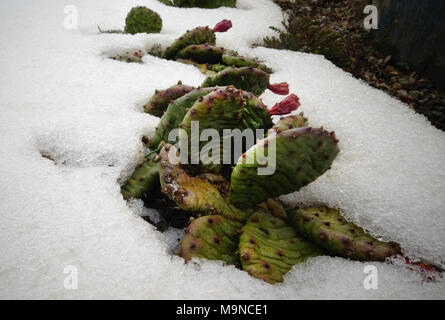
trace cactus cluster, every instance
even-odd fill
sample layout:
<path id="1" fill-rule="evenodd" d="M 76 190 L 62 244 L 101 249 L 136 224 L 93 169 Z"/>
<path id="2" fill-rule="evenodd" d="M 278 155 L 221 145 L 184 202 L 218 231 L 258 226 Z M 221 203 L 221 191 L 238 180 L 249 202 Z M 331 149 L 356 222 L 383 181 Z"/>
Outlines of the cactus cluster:
<path id="1" fill-rule="evenodd" d="M 237 88 L 250 92 L 258 96 L 268 89 L 277 94 L 284 95 L 289 95 L 289 87 L 287 83 L 270 84 L 270 75 L 273 71 L 256 58 L 240 56 L 237 52 L 216 46 L 216 38 L 215 33 L 220 32 L 225 32 L 232 27 L 231 21 L 225 19 L 217 23 L 212 29 L 208 26 L 201 26 L 187 31 L 172 43 L 164 51 L 159 44 L 155 44 L 146 52 L 156 57 L 193 65 L 199 69 L 207 77 L 201 85 L 201 87 L 208 87 L 233 85 Z M 125 32 L 132 33 L 143 32 L 140 26 L 145 24 L 140 21 L 142 16 L 146 16 L 150 10 L 144 7 L 135 7 L 128 13 Z M 138 52 L 137 56 L 127 54 L 111 58 L 116 60 L 128 62 L 142 62 L 142 52 Z M 113 31 L 103 31 L 99 29 L 102 32 L 115 32 Z M 154 115 L 161 116 L 155 111 Z"/>
<path id="2" fill-rule="evenodd" d="M 200 71 L 208 77 L 201 85 L 201 87 L 208 87 L 233 85 L 238 88 L 252 93 L 256 95 L 261 95 L 267 88 L 277 94 L 285 95 L 289 94 L 289 89 L 287 83 L 273 84 L 270 83 L 270 74 L 274 71 L 256 58 L 241 56 L 235 51 L 216 46 L 216 32 L 225 32 L 233 26 L 229 20 L 222 20 L 213 28 L 206 26 L 197 27 L 191 30 L 188 30 L 171 44 L 163 52 L 159 45 L 155 45 L 150 49 L 148 53 L 162 58 L 196 66 Z"/>
<path id="3" fill-rule="evenodd" d="M 123 198 L 155 198 L 159 192 L 167 199 L 169 210 L 183 222 L 186 231 L 179 254 L 187 261 L 196 258 L 220 260 L 238 267 L 252 276 L 273 284 L 283 281 L 285 275 L 294 265 L 320 255 L 333 255 L 356 260 L 381 261 L 400 253 L 400 247 L 394 243 L 386 243 L 374 238 L 359 227 L 341 217 L 339 210 L 325 207 L 301 208 L 285 208 L 275 197 L 296 191 L 315 180 L 330 168 L 339 151 L 336 135 L 321 128 L 311 128 L 303 114 L 283 116 L 274 124 L 271 115 L 282 115 L 293 111 L 301 105 L 298 97 L 292 94 L 269 109 L 256 95 L 238 88 L 233 84 L 223 87 L 194 88 L 180 83 L 168 89 L 156 91 L 145 108 L 146 113 L 162 115 L 154 136 L 146 145 L 153 150 L 122 188 Z M 192 121 L 198 121 L 201 130 L 212 128 L 221 133 L 226 129 L 265 129 L 268 135 L 251 147 L 245 146 L 242 155 L 231 165 L 211 166 L 200 163 L 182 164 L 179 160 L 182 155 L 189 161 L 191 153 L 181 152 L 181 138 L 190 135 Z M 275 169 L 271 174 L 261 175 L 258 170 L 269 165 L 260 158 L 267 157 L 270 151 L 276 152 Z M 168 136 L 175 129 L 180 129 L 178 135 Z M 205 147 L 198 142 L 198 152 Z M 194 217 L 188 223 L 187 217 Z"/>
<path id="4" fill-rule="evenodd" d="M 144 112 L 161 118 L 153 137 L 143 141 L 151 151 L 121 189 L 123 199 L 140 198 L 149 205 L 159 199 L 156 208 L 160 208 L 165 222 L 159 227 L 162 231 L 170 225 L 186 227 L 179 254 L 187 261 L 197 258 L 223 261 L 271 284 L 282 282 L 286 273 L 295 265 L 315 256 L 327 255 L 362 261 L 382 261 L 401 253 L 400 245 L 392 242 L 384 242 L 373 237 L 358 226 L 344 219 L 339 210 L 325 206 L 286 208 L 276 197 L 294 192 L 316 180 L 330 169 L 339 152 L 336 134 L 322 128 L 312 128 L 304 114 L 288 115 L 300 106 L 299 98 L 292 93 L 269 109 L 258 97 L 268 88 L 278 94 L 290 94 L 287 83 L 269 84 L 271 70 L 255 59 L 240 57 L 237 53 L 215 46 L 215 32 L 226 31 L 232 24 L 225 19 L 214 28 L 200 27 L 188 31 L 162 53 L 158 46 L 150 50 L 162 57 L 196 65 L 210 76 L 197 89 L 180 83 L 163 90 L 157 90 L 144 107 Z M 231 155 L 230 163 L 225 163 L 225 149 L 220 141 L 216 148 L 220 152 L 212 157 L 215 162 L 194 161 L 193 156 L 205 150 L 207 144 L 193 140 L 193 125 L 199 123 L 198 138 L 205 129 L 213 129 L 225 140 L 234 137 L 225 135 L 228 130 L 263 129 L 266 137 L 255 137 L 252 145 L 243 142 L 240 154 Z M 275 124 L 272 116 L 283 115 Z M 261 173 L 270 167 L 274 168 L 266 173 Z M 176 218 L 175 224 L 170 223 Z"/>

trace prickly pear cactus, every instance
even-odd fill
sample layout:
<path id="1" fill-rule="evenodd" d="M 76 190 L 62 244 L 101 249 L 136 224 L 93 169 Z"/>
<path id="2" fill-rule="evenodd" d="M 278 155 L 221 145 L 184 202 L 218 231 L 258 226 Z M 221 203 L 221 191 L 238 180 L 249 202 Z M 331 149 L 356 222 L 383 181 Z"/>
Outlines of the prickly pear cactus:
<path id="1" fill-rule="evenodd" d="M 226 50 L 222 56 L 222 59 L 223 63 L 229 66 L 242 67 L 251 67 L 259 69 L 271 75 L 272 71 L 269 67 L 268 67 L 260 62 L 258 59 L 247 57 L 240 56 L 237 52 L 230 50 Z"/>
<path id="2" fill-rule="evenodd" d="M 163 57 L 166 59 L 171 59 L 175 58 L 178 53 L 179 52 L 190 45 L 208 44 L 214 46 L 216 41 L 215 32 L 207 26 L 205 27 L 198 27 L 194 29 L 188 31 L 183 35 L 172 43 L 164 52 Z"/>
<path id="3" fill-rule="evenodd" d="M 239 89 L 241 89 L 252 93 L 258 96 L 262 94 L 267 88 L 269 84 L 269 75 L 262 70 L 250 67 L 237 68 L 229 67 L 220 72 L 213 76 L 209 77 L 202 83 L 201 87 L 225 86 L 232 85 Z"/>
<path id="4" fill-rule="evenodd" d="M 222 56 L 224 52 L 224 48 L 212 46 L 208 44 L 201 44 L 197 45 L 190 45 L 178 52 L 177 57 L 183 59 L 190 59 L 194 61 L 199 63 L 203 63 L 214 64 L 222 62 Z"/>
<path id="5" fill-rule="evenodd" d="M 361 228 L 343 218 L 339 210 L 326 207 L 309 207 L 311 208 L 291 209 L 287 211 L 290 223 L 301 235 L 323 248 L 331 255 L 362 261 L 383 261 L 387 258 L 396 255 L 400 253 L 400 247 L 397 243 L 379 241 L 368 234 Z"/>
<path id="6" fill-rule="evenodd" d="M 317 179 L 328 170 L 339 151 L 336 138 L 334 132 L 330 133 L 322 129 L 304 128 L 298 128 L 285 131 L 275 135 L 271 135 L 259 142 L 245 153 L 239 160 L 232 173 L 229 198 L 232 203 L 241 208 L 254 206 L 268 199 L 296 191 Z"/>
<path id="7" fill-rule="evenodd" d="M 158 188 L 159 188 L 159 175 L 160 165 L 159 160 L 154 154 L 152 156 L 146 159 L 141 165 L 137 167 L 132 175 L 129 179 L 121 188 L 121 192 L 125 200 L 132 198 L 140 198 Z"/>
<path id="8" fill-rule="evenodd" d="M 162 20 L 159 14 L 147 8 L 142 6 L 138 6 L 131 9 L 127 15 L 125 22 L 126 23 L 124 31 L 126 33 L 134 34 L 139 33 L 159 33 L 162 28 Z"/>
<path id="9" fill-rule="evenodd" d="M 177 154 L 177 150 L 172 146 L 168 144 L 163 147 L 160 154 L 160 173 L 161 191 L 177 204 L 181 209 L 198 214 L 206 215 L 219 214 L 232 221 L 238 221 L 242 222 L 247 220 L 251 213 L 251 210 L 241 210 L 232 205 L 222 196 L 221 192 L 215 184 L 211 183 L 207 177 L 199 176 L 194 177 L 187 174 L 179 163 L 174 164 L 170 157 L 175 154 Z"/>
<path id="10" fill-rule="evenodd" d="M 209 215 L 195 219 L 186 230 L 186 233 L 181 242 L 181 255 L 186 262 L 194 258 L 203 258 L 211 260 L 221 260 L 229 264 L 239 265 L 239 256 L 237 253 L 239 236 L 238 231 L 242 226 L 241 222 L 231 221 L 219 215 Z"/>
<path id="11" fill-rule="evenodd" d="M 241 234 L 239 244 L 239 253 L 243 270 L 248 272 L 252 276 L 263 280 L 272 284 L 278 283 L 283 281 L 283 276 L 296 264 L 306 261 L 309 257 L 313 257 L 323 255 L 323 251 L 318 247 L 297 236 L 296 231 L 283 220 L 266 213 L 258 212 L 252 215 L 246 224 L 241 230 Z"/>
<path id="12" fill-rule="evenodd" d="M 170 132 L 174 129 L 178 128 L 178 126 L 182 121 L 188 110 L 199 98 L 208 94 L 217 88 L 204 88 L 202 89 L 196 89 L 185 95 L 177 99 L 169 105 L 166 111 L 161 118 L 159 125 L 156 129 L 155 134 L 148 145 L 149 149 L 154 149 L 158 147 L 159 143 L 162 141 L 169 143 L 174 143 L 177 141 L 170 141 L 168 138 Z"/>
<path id="13" fill-rule="evenodd" d="M 179 80 L 178 84 L 164 90 L 156 90 L 154 94 L 144 107 L 145 112 L 158 117 L 161 117 L 167 109 L 168 105 L 173 101 L 177 99 L 194 90 L 194 88 L 190 86 L 185 85 Z"/>

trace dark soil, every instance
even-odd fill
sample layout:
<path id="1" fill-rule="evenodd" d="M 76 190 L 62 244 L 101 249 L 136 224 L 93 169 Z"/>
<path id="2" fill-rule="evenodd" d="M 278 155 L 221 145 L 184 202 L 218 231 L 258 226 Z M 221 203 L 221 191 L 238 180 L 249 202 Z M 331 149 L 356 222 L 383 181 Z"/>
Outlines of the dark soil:
<path id="1" fill-rule="evenodd" d="M 364 29 L 363 22 L 365 15 L 362 10 L 371 1 L 355 0 L 294 0 L 274 0 L 288 14 L 287 19 L 280 30 L 274 28 L 278 36 L 264 39 L 264 45 L 271 48 L 284 49 L 322 54 L 342 69 L 365 81 L 373 87 L 380 89 L 397 98 L 419 113 L 424 114 L 434 126 L 445 131 L 445 93 L 438 91 L 427 78 L 411 70 L 409 65 L 398 63 L 390 56 L 384 55 L 380 49 L 383 45 L 373 37 L 372 32 Z"/>

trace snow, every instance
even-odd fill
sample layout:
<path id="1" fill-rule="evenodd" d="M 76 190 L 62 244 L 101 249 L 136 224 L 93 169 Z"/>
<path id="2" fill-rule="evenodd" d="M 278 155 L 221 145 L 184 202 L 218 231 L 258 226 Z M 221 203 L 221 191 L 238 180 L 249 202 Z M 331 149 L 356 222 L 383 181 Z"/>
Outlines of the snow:
<path id="1" fill-rule="evenodd" d="M 282 12 L 269 0 L 239 0 L 238 8 L 222 8 L 214 10 L 171 8 L 154 1 L 100 0 L 96 1 L 74 0 L 69 2 L 79 10 L 79 30 L 67 30 L 63 27 L 65 2 L 55 1 L 8 0 L 0 2 L 0 66 L 3 74 L 0 80 L 0 215 L 0 298 L 59 298 L 215 299 L 382 298 L 444 298 L 445 281 L 424 282 L 422 276 L 397 263 L 371 263 L 378 268 L 378 290 L 366 290 L 363 285 L 365 263 L 321 256 L 294 267 L 282 284 L 272 286 L 251 277 L 246 273 L 221 263 L 202 260 L 185 265 L 182 259 L 174 254 L 183 231 L 172 229 L 163 235 L 139 216 L 156 214 L 135 202 L 127 204 L 121 197 L 119 185 L 142 158 L 144 150 L 140 141 L 142 135 L 152 134 L 159 120 L 142 112 L 141 106 L 156 88 L 163 89 L 181 80 L 186 84 L 199 85 L 205 77 L 193 67 L 148 56 L 144 57 L 144 64 L 128 64 L 110 60 L 105 56 L 133 49 L 146 49 L 158 42 L 165 46 L 187 29 L 200 25 L 213 25 L 225 18 L 233 20 L 233 30 L 217 36 L 217 44 L 259 57 L 276 70 L 271 82 L 288 81 L 292 92 L 298 94 L 303 105 L 297 112 L 304 111 L 313 126 L 321 126 L 336 131 L 342 151 L 329 172 L 299 193 L 282 197 L 288 202 L 322 202 L 343 208 L 344 215 L 379 237 L 400 242 L 406 254 L 445 265 L 445 134 L 432 127 L 424 117 L 416 114 L 405 105 L 345 73 L 320 56 L 261 48 L 250 49 L 249 45 L 272 33 L 268 26 L 280 24 Z M 134 5 L 146 5 L 159 13 L 165 24 L 160 35 L 97 34 L 97 24 L 103 29 L 122 29 L 126 13 Z M 79 282 L 77 291 L 64 289 L 64 268 L 70 265 L 77 267 Z M 262 98 L 270 106 L 282 98 L 267 92 Z"/>

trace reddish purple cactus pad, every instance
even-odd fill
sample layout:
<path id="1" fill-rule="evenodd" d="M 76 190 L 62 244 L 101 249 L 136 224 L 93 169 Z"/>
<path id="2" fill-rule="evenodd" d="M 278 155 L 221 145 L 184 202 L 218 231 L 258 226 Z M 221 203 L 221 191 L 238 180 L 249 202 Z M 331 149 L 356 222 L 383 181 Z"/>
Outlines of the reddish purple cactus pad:
<path id="1" fill-rule="evenodd" d="M 298 97 L 294 94 L 291 94 L 282 101 L 276 104 L 269 110 L 269 114 L 272 115 L 283 115 L 288 114 L 297 109 L 301 104 Z"/>
<path id="2" fill-rule="evenodd" d="M 225 19 L 216 24 L 216 25 L 213 29 L 214 32 L 225 32 L 231 28 L 232 26 L 232 22 L 229 20 Z"/>

